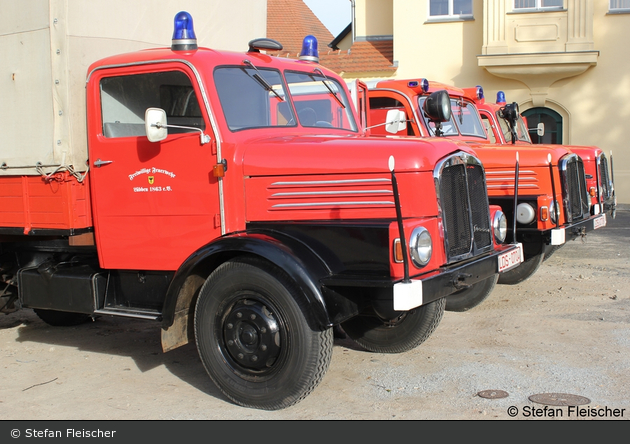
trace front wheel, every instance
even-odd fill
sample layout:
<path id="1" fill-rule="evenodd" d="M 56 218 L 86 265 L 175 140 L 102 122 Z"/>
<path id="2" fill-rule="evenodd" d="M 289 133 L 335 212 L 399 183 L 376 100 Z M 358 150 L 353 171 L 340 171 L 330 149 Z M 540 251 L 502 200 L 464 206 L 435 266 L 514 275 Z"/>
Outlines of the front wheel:
<path id="1" fill-rule="evenodd" d="M 500 275 L 496 274 L 479 282 L 466 289 L 460 290 L 446 297 L 446 311 L 463 312 L 475 307 L 483 302 L 490 294 L 494 288 Z"/>
<path id="2" fill-rule="evenodd" d="M 498 281 L 499 284 L 514 285 L 519 283 L 529 278 L 537 271 L 544 259 L 544 253 L 540 253 L 525 259 L 524 262 L 513 269 L 500 274 Z"/>
<path id="3" fill-rule="evenodd" d="M 373 312 L 363 315 L 356 316 L 341 324 L 343 329 L 348 336 L 368 351 L 380 353 L 401 353 L 414 349 L 426 340 L 437 327 L 443 316 L 446 302 L 445 298 L 441 298 L 433 302 L 403 313 L 395 319 L 383 319 Z"/>
<path id="4" fill-rule="evenodd" d="M 224 395 L 239 405 L 269 410 L 281 409 L 297 403 L 309 394 L 320 382 L 328 368 L 332 354 L 333 335 L 331 327 L 318 332 L 311 328 L 304 314 L 307 310 L 304 298 L 295 284 L 280 270 L 254 258 L 225 262 L 213 272 L 201 289 L 195 311 L 195 336 L 200 357 L 210 377 Z"/>

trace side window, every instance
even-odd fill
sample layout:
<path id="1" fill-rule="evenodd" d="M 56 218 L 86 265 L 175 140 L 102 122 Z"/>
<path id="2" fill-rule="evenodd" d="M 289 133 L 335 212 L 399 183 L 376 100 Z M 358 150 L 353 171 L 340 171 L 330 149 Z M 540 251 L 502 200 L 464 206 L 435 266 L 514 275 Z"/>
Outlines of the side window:
<path id="1" fill-rule="evenodd" d="M 384 124 L 386 121 L 386 116 L 388 111 L 393 109 L 403 111 L 407 117 L 407 110 L 402 102 L 392 97 L 370 97 L 369 100 L 371 125 L 373 126 L 372 130 L 372 134 L 388 135 Z M 413 130 L 412 126 L 408 124 L 405 133 L 400 132 L 396 135 L 413 135 Z"/>
<path id="2" fill-rule="evenodd" d="M 103 136 L 110 138 L 145 136 L 144 121 L 144 115 L 147 108 L 154 107 L 162 108 L 167 112 L 167 124 L 205 129 L 205 125 L 200 108 L 198 99 L 188 76 L 180 71 L 163 72 L 112 77 L 102 79 L 100 83 Z M 197 132 L 192 129 L 180 128 L 168 128 L 168 133 Z"/>
<path id="3" fill-rule="evenodd" d="M 491 143 L 495 144 L 498 143 L 494 134 L 489 117 L 484 114 L 481 114 L 481 116 L 482 122 Z"/>

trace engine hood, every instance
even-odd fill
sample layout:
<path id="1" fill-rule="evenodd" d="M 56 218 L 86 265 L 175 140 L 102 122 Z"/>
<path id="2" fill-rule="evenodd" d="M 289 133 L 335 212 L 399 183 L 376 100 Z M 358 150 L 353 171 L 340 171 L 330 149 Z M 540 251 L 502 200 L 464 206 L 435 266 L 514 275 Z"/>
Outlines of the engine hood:
<path id="1" fill-rule="evenodd" d="M 462 151 L 475 155 L 475 151 L 465 145 L 442 139 L 431 139 L 387 137 L 367 137 L 355 136 L 343 137 L 295 135 L 291 136 L 251 139 L 238 144 L 243 148 L 235 150 L 235 162 L 242 162 L 243 174 L 247 176 L 271 176 L 291 174 L 296 175 L 354 173 L 377 173 L 389 171 L 388 164 L 390 156 L 395 156 L 395 172 L 415 172 L 432 171 L 439 160 L 455 152 Z"/>

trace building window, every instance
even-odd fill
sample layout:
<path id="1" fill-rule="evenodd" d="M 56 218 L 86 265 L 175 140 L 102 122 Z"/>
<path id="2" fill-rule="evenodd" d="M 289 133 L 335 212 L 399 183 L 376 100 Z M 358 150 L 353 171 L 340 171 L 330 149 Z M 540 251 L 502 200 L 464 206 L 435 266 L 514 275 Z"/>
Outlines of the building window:
<path id="1" fill-rule="evenodd" d="M 563 8 L 563 0 L 514 0 L 514 10 L 531 9 L 539 10 L 554 9 L 559 9 Z"/>
<path id="2" fill-rule="evenodd" d="M 630 0 L 610 0 L 609 11 L 612 12 L 623 12 L 630 13 Z"/>
<path id="3" fill-rule="evenodd" d="M 472 17 L 472 0 L 430 0 L 429 7 L 429 16 L 432 18 L 457 18 Z"/>
<path id="4" fill-rule="evenodd" d="M 561 115 L 552 109 L 539 107 L 529 109 L 523 112 L 523 116 L 527 119 L 528 129 L 532 143 L 537 144 L 562 144 L 563 136 L 562 130 L 563 124 L 563 120 Z M 544 136 L 537 136 L 537 128 L 539 123 L 544 123 Z"/>

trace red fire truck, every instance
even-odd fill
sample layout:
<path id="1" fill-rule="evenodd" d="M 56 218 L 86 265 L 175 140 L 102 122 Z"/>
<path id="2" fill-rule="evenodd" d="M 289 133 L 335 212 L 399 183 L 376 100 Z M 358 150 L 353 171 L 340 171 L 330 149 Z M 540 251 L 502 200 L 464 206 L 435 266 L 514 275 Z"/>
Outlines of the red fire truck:
<path id="1" fill-rule="evenodd" d="M 613 160 L 612 151 L 610 155 L 610 167 L 605 153 L 599 148 L 595 146 L 588 146 L 562 145 L 568 150 L 578 155 L 583 160 L 589 194 L 592 198 L 592 208 L 594 215 L 603 212 L 610 212 L 611 217 L 615 218 L 616 212 L 616 198 L 614 186 Z M 472 88 L 464 88 L 464 92 L 468 98 L 474 101 L 487 131 L 491 142 L 505 144 L 533 144 L 529 134 L 530 130 L 524 118 L 520 113 L 515 113 L 515 121 L 509 121 L 504 113 L 506 102 L 505 94 L 502 90 L 497 93 L 497 103 L 487 102 L 483 94 L 479 94 L 479 86 Z M 532 131 L 537 131 L 538 136 L 544 136 L 544 125 L 540 124 Z"/>
<path id="2" fill-rule="evenodd" d="M 491 144 L 475 106 L 462 89 L 424 79 L 386 80 L 368 84 L 371 135 L 394 134 L 408 136 L 432 137 L 437 136 L 464 141 L 472 146 L 484 165 L 488 181 L 489 203 L 500 205 L 509 221 L 508 227 L 512 240 L 516 231 L 516 239 L 523 244 L 525 260 L 521 266 L 500 276 L 497 283 L 517 284 L 534 274 L 544 259 L 545 252 L 554 246 L 563 245 L 567 239 L 583 236 L 589 231 L 606 225 L 606 214 L 592 215 L 582 158 L 558 145 L 512 145 Z M 471 308 L 484 298 L 480 295 L 476 303 L 471 300 L 455 304 L 458 299 L 454 296 L 447 298 L 447 309 L 459 310 Z M 394 129 L 386 113 L 393 110 L 402 114 L 395 120 L 402 123 Z M 513 113 L 519 112 L 511 106 L 507 108 Z"/>
<path id="3" fill-rule="evenodd" d="M 265 52 L 281 49 L 280 43 L 267 39 L 252 40 L 246 53 L 227 52 L 198 47 L 189 13 L 176 14 L 172 46 L 112 56 L 96 61 L 87 70 L 85 116 L 88 137 L 84 143 L 87 165 L 67 157 L 23 160 L 19 145 L 1 144 L 3 165 L 0 171 L 0 258 L 2 282 L 0 311 L 33 308 L 39 317 L 51 325 L 68 326 L 105 315 L 159 321 L 164 352 L 194 340 L 209 376 L 229 399 L 241 405 L 264 409 L 282 409 L 306 397 L 323 378 L 331 358 L 335 324 L 365 348 L 374 352 L 399 353 L 418 346 L 435 330 L 443 315 L 446 296 L 461 293 L 520 264 L 523 253 L 520 245 L 505 244 L 507 218 L 497 206 L 489 207 L 483 166 L 472 150 L 445 139 L 396 141 L 365 137 L 344 82 L 336 74 L 318 65 L 313 40 L 306 40 L 302 61 L 272 57 Z M 63 115 L 82 115 L 79 108 Z"/>

